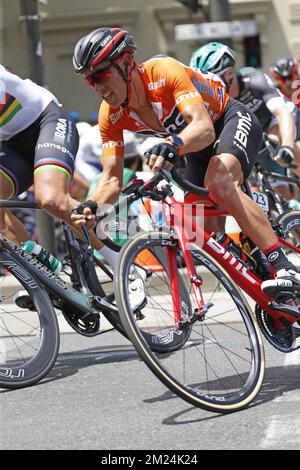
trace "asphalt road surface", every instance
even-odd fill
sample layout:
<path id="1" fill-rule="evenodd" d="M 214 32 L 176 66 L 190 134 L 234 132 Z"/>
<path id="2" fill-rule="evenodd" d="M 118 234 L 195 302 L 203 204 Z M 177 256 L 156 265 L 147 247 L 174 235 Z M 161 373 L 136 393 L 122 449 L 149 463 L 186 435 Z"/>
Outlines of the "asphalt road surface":
<path id="1" fill-rule="evenodd" d="M 56 365 L 46 378 L 33 387 L 12 391 L 0 389 L 0 449 L 41 449 L 152 450 L 156 449 L 167 450 L 254 449 L 300 449 L 300 349 L 286 356 L 266 345 L 266 359 L 267 365 L 264 384 L 258 398 L 245 410 L 229 415 L 214 414 L 191 406 L 173 394 L 160 383 L 139 359 L 131 344 L 118 333 L 113 331 L 94 338 L 86 338 L 73 333 L 62 333 L 60 351 Z"/>

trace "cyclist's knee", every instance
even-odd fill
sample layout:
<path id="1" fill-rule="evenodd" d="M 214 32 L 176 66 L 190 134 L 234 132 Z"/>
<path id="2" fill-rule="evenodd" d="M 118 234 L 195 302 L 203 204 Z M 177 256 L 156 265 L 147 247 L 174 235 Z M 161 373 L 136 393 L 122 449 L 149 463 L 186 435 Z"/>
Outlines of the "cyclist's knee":
<path id="1" fill-rule="evenodd" d="M 215 175 L 209 178 L 208 178 L 206 182 L 206 186 L 213 201 L 220 204 L 226 201 L 232 200 L 236 195 L 237 188 L 236 186 L 230 177 L 230 175 Z"/>

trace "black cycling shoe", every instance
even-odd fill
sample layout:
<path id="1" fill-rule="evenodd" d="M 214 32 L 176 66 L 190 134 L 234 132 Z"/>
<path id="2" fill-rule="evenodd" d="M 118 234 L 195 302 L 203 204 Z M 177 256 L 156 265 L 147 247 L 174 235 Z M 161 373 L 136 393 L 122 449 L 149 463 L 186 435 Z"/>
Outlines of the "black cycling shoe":
<path id="1" fill-rule="evenodd" d="M 264 281 L 261 285 L 261 289 L 264 293 L 273 298 L 294 296 L 296 294 L 300 294 L 300 274 L 294 270 L 290 269 L 282 269 L 277 272 L 276 278 L 274 279 Z"/>

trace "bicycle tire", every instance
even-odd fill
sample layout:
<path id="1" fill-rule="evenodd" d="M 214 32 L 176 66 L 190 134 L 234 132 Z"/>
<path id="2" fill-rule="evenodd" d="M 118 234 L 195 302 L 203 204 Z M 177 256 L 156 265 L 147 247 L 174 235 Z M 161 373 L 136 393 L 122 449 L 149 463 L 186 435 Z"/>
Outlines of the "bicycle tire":
<path id="1" fill-rule="evenodd" d="M 16 389 L 30 386 L 36 383 L 46 376 L 53 366 L 57 357 L 59 346 L 59 329 L 54 309 L 47 292 L 30 273 L 26 271 L 16 257 L 3 251 L 0 255 L 0 269 L 2 265 L 2 276 L 0 276 L 0 347 L 0 387 L 10 389 Z M 13 301 L 15 292 L 11 290 L 15 282 L 27 292 L 34 309 L 18 308 Z M 5 282 L 7 278 L 10 290 L 5 290 Z M 8 295 L 3 295 L 6 291 Z"/>
<path id="2" fill-rule="evenodd" d="M 276 219 L 276 223 L 284 227 L 285 234 L 284 238 L 286 238 L 291 244 L 300 249 L 300 210 L 290 210 L 283 213 Z M 290 252 L 283 246 L 284 252 L 285 250 L 287 256 L 293 264 L 295 264 L 298 269 L 300 268 L 300 256 Z M 300 321 L 293 323 L 293 327 L 297 338 L 300 338 Z M 298 339 L 297 343 L 300 341 Z"/>
<path id="3" fill-rule="evenodd" d="M 200 361 L 195 363 L 190 372 L 186 370 L 186 364 L 180 363 L 188 354 L 197 353 L 201 356 L 200 348 L 210 350 L 212 358 L 219 356 L 225 358 L 232 351 L 226 346 L 227 336 L 224 337 L 225 347 L 216 342 L 215 335 L 219 328 L 220 332 L 226 329 L 227 323 L 223 324 L 212 315 L 205 326 L 206 319 L 201 323 L 193 323 L 190 339 L 181 349 L 174 350 L 172 354 L 167 355 L 157 354 L 150 349 L 134 317 L 131 312 L 127 296 L 126 275 L 134 259 L 146 248 L 159 242 L 154 240 L 155 233 L 139 235 L 130 241 L 122 248 L 119 261 L 116 288 L 116 295 L 121 318 L 126 331 L 140 356 L 156 377 L 177 395 L 193 405 L 209 411 L 227 413 L 240 410 L 250 404 L 259 392 L 263 381 L 265 364 L 264 357 L 264 349 L 260 331 L 249 306 L 238 288 L 229 277 L 222 267 L 215 262 L 212 257 L 197 246 L 193 245 L 193 257 L 197 255 L 198 269 L 206 269 L 216 283 L 222 287 L 237 310 L 238 322 L 238 327 L 231 327 L 228 320 L 228 332 L 238 337 L 237 347 L 241 348 L 241 357 L 238 357 L 236 362 L 241 361 L 241 369 L 249 366 L 249 370 L 245 371 L 245 381 L 238 373 L 233 362 L 232 367 L 236 377 L 228 376 L 228 385 L 222 382 L 222 386 L 228 387 L 228 394 L 218 392 L 221 382 L 215 371 L 213 373 L 206 363 L 206 357 L 203 365 L 204 375 L 206 374 L 207 383 L 197 381 L 196 374 L 200 369 Z M 212 340 L 208 340 L 204 334 L 202 343 L 198 333 L 202 327 L 212 331 Z M 165 248 L 171 244 L 167 231 L 161 246 Z M 226 374 L 231 360 L 230 356 L 228 360 L 229 365 L 219 364 Z M 178 364 L 179 378 L 170 370 L 171 366 L 175 368 Z M 210 374 L 214 377 L 214 381 L 207 382 Z M 208 387 L 209 391 L 201 392 L 200 388 Z M 230 389 L 235 387 L 239 387 L 234 392 Z M 229 336 L 228 340 L 231 348 L 231 338 Z M 216 394 L 212 393 L 216 386 Z M 207 277 L 201 281 L 206 282 Z M 217 297 L 219 292 L 215 290 Z M 237 359 L 233 355 L 233 361 Z M 191 383 L 186 380 L 190 378 Z M 179 357 L 178 361 L 175 357 Z"/>
<path id="4" fill-rule="evenodd" d="M 145 340 L 147 341 L 153 351 L 160 352 L 170 352 L 180 347 L 189 337 L 189 328 L 184 333 L 180 334 L 176 331 L 169 330 L 166 334 L 152 334 L 146 331 L 143 332 Z M 128 337 L 119 314 L 119 313 L 112 311 L 104 310 L 102 313 L 106 318 L 118 332 L 128 339 Z M 150 249 L 152 258 L 156 260 L 157 265 L 161 265 L 163 270 L 165 269 L 166 263 L 166 259 L 163 258 L 163 254 L 155 249 Z M 181 280 L 179 280 L 179 287 L 181 291 L 182 300 L 185 304 L 186 308 L 188 308 L 189 298 L 188 293 L 184 291 L 184 286 Z M 143 316 L 143 306 L 134 314 L 139 317 Z M 87 278 L 89 275 L 87 272 L 86 274 Z"/>

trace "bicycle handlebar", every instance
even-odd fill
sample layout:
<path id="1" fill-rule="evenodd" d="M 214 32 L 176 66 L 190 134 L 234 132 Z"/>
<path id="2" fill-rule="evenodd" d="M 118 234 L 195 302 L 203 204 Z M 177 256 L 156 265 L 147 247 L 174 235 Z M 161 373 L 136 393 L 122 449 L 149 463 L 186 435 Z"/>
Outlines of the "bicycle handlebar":
<path id="1" fill-rule="evenodd" d="M 205 188 L 197 186 L 190 182 L 184 179 L 183 178 L 174 166 L 172 170 L 171 169 L 171 174 L 174 181 L 183 189 L 189 192 L 191 192 L 197 195 L 204 196 L 208 196 L 209 194 L 208 190 Z"/>
<path id="2" fill-rule="evenodd" d="M 0 199 L 0 208 L 14 208 L 27 209 L 25 208 L 32 209 L 41 209 L 41 208 L 36 202 L 20 201 L 10 200 L 6 200 Z"/>

